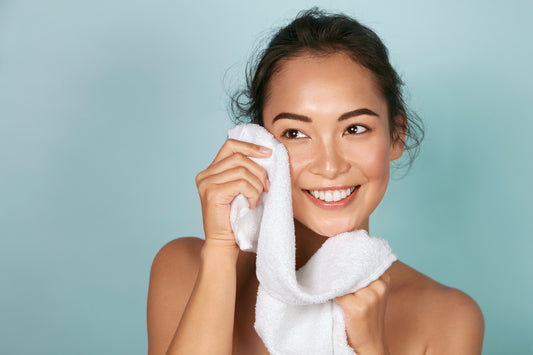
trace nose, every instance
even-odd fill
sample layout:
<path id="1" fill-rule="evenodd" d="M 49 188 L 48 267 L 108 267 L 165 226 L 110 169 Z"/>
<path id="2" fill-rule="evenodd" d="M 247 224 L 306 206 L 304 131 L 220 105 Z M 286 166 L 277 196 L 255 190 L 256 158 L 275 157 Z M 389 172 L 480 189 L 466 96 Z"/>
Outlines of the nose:
<path id="1" fill-rule="evenodd" d="M 347 172 L 350 168 L 350 164 L 345 155 L 335 142 L 322 142 L 321 144 L 317 144 L 315 148 L 314 147 L 313 161 L 310 167 L 311 173 L 322 176 L 328 179 L 333 179 Z"/>

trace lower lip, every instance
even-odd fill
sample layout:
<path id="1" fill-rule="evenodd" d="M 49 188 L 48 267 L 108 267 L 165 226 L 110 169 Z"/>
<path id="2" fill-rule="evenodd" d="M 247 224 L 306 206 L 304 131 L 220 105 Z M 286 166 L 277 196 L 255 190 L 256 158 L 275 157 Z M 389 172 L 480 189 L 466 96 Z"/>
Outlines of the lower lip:
<path id="1" fill-rule="evenodd" d="M 305 191 L 304 192 L 311 201 L 312 202 L 319 207 L 325 209 L 341 209 L 347 206 L 355 197 L 360 187 L 360 185 L 355 188 L 355 189 L 349 196 L 344 199 L 334 202 L 327 202 L 314 197 L 309 192 Z"/>

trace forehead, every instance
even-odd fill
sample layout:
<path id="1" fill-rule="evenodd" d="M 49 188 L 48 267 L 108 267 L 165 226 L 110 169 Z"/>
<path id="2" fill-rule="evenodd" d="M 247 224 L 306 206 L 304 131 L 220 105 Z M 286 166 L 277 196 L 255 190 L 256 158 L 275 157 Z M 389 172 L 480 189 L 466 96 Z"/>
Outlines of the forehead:
<path id="1" fill-rule="evenodd" d="M 277 70 L 270 80 L 267 87 L 267 95 L 265 99 L 265 110 L 270 106 L 279 104 L 299 106 L 297 104 L 312 102 L 325 105 L 329 103 L 335 105 L 360 106 L 358 105 L 372 106 L 376 108 L 386 105 L 385 99 L 382 94 L 374 74 L 368 69 L 356 62 L 349 56 L 341 52 L 327 55 L 303 54 L 293 58 L 281 61 Z"/>

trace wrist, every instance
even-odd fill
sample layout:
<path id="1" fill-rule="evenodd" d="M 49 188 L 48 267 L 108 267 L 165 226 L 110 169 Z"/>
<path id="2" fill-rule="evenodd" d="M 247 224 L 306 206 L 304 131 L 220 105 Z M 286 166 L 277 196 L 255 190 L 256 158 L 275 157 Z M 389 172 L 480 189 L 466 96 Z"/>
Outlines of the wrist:
<path id="1" fill-rule="evenodd" d="M 236 264 L 239 255 L 240 249 L 235 243 L 231 243 L 224 240 L 212 239 L 207 239 L 207 237 L 202 248 L 202 261 L 212 260 L 216 260 L 219 262 L 223 262 L 225 266 L 229 263 L 235 262 Z"/>

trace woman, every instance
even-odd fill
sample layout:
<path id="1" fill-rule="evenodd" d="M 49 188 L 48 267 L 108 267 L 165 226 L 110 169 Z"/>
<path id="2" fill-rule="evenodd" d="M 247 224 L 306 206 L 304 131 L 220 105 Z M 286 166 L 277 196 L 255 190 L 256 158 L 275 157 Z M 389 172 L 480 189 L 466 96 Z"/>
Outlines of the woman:
<path id="1" fill-rule="evenodd" d="M 389 62 L 386 48 L 372 31 L 345 15 L 330 15 L 313 9 L 303 13 L 276 34 L 250 73 L 245 102 L 238 97 L 232 102 L 240 114 L 263 126 L 285 145 L 289 154 L 296 237 L 296 268 L 303 266 L 328 237 L 356 229 L 368 229 L 369 217 L 383 198 L 388 183 L 390 163 L 418 147 L 417 124 L 406 108 L 401 95 L 401 81 Z M 230 205 L 235 196 L 242 193 L 253 207 L 258 205 L 262 192 L 269 190 L 268 175 L 248 157 L 268 157 L 271 151 L 249 143 L 227 140 L 209 167 L 198 175 L 196 180 L 202 204 L 205 241 L 195 238 L 179 238 L 165 245 L 155 258 L 152 268 L 148 300 L 149 354 L 268 354 L 253 327 L 258 282 L 255 273 L 255 254 L 241 252 L 236 244 L 229 222 Z M 398 260 L 377 280 L 359 291 L 335 299 L 345 312 L 347 342 L 359 354 L 481 354 L 484 326 L 483 316 L 477 304 L 463 292 L 440 284 Z"/>

